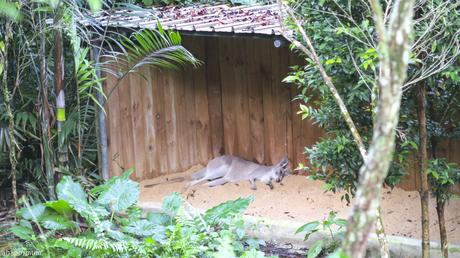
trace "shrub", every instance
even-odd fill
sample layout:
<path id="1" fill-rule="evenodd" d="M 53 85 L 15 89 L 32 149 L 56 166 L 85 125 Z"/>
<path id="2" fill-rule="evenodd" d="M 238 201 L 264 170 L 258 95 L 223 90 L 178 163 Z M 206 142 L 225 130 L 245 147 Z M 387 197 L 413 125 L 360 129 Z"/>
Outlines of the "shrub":
<path id="1" fill-rule="evenodd" d="M 174 193 L 164 199 L 162 204 L 163 212 L 156 213 L 150 212 L 145 215 L 136 204 L 139 196 L 139 185 L 128 178 L 133 171 L 127 171 L 121 176 L 112 178 L 105 183 L 85 192 L 80 184 L 73 181 L 71 177 L 65 176 L 56 187 L 58 200 L 31 205 L 23 199 L 24 206 L 17 215 L 20 221 L 9 230 L 21 241 L 12 246 L 12 250 L 34 250 L 41 257 L 229 257 L 228 255 L 238 257 L 263 257 L 263 253 L 256 250 L 264 242 L 251 238 L 245 234 L 245 225 L 241 215 L 253 198 L 241 198 L 223 203 L 202 213 L 195 211 L 179 194 Z"/>

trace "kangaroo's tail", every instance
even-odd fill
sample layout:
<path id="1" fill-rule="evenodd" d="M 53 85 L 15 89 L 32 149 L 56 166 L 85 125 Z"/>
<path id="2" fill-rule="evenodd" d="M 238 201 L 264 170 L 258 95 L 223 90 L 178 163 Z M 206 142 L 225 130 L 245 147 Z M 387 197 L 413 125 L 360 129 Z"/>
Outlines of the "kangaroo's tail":
<path id="1" fill-rule="evenodd" d="M 186 180 L 185 179 L 184 177 L 179 177 L 177 178 L 167 179 L 161 182 L 157 183 L 149 184 L 144 186 L 145 188 L 149 188 L 159 185 L 165 184 L 169 184 L 178 182 L 182 182 Z"/>

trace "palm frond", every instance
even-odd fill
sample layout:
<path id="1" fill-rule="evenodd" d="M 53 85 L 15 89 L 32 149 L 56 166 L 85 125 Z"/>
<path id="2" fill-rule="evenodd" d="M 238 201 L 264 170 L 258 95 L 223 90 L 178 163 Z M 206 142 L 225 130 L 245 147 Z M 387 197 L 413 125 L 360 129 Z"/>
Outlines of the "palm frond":
<path id="1" fill-rule="evenodd" d="M 179 33 L 172 31 L 165 31 L 158 22 L 157 29 L 143 29 L 131 35 L 129 38 L 124 36 L 121 42 L 121 51 L 117 51 L 110 52 L 108 56 L 109 61 L 107 62 L 109 70 L 113 65 L 120 70 L 114 73 L 118 75 L 119 78 L 123 77 L 132 72 L 136 72 L 142 65 L 149 65 L 161 69 L 175 69 L 188 63 L 196 67 L 202 63 L 197 59 L 185 48 L 181 45 L 182 41 Z"/>

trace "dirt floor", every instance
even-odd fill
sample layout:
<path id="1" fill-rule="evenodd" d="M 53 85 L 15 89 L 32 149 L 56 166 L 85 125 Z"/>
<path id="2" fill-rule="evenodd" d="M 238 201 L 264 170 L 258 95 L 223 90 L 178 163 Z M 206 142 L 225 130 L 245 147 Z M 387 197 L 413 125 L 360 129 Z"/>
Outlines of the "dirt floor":
<path id="1" fill-rule="evenodd" d="M 267 217 L 273 219 L 306 222 L 324 219 L 331 210 L 338 212 L 338 217 L 346 218 L 350 210 L 346 203 L 340 200 L 341 194 L 325 193 L 320 182 L 308 180 L 303 176 L 287 176 L 283 181 L 283 185 L 275 184 L 274 190 L 270 190 L 268 186 L 258 183 L 256 191 L 250 189 L 249 182 L 241 182 L 237 184 L 230 183 L 225 185 L 211 188 L 203 185 L 194 188 L 193 196 L 189 196 L 188 200 L 194 207 L 205 209 L 216 205 L 222 202 L 240 197 L 254 196 L 255 200 L 249 207 L 245 214 L 249 215 Z M 382 198 L 382 211 L 385 227 L 388 234 L 421 239 L 420 201 L 418 191 L 406 191 L 395 187 L 392 191 L 385 189 Z M 185 172 L 142 181 L 140 202 L 145 201 L 159 202 L 167 195 L 173 192 L 182 192 L 188 182 L 189 175 L 201 167 L 195 167 Z M 446 208 L 446 223 L 449 243 L 460 244 L 460 197 L 456 196 L 450 202 Z M 439 241 L 438 224 L 434 199 L 430 199 L 430 217 L 431 221 L 430 230 L 432 240 Z M 167 182 L 173 179 L 182 177 L 187 178 L 182 182 Z M 157 183 L 164 183 L 148 187 L 144 186 Z"/>

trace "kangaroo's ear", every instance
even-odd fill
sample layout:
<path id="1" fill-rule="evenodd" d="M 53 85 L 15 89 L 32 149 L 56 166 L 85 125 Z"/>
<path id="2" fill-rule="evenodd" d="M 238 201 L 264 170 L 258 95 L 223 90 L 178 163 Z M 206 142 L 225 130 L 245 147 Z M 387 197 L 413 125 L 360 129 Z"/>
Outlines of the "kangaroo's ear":
<path id="1" fill-rule="evenodd" d="M 287 155 L 285 155 L 281 161 L 281 163 L 285 164 L 283 163 L 289 163 L 289 160 Z"/>
<path id="2" fill-rule="evenodd" d="M 285 168 L 288 166 L 289 162 L 288 157 L 286 156 L 284 156 L 283 159 L 282 158 L 278 164 L 280 167 Z"/>

